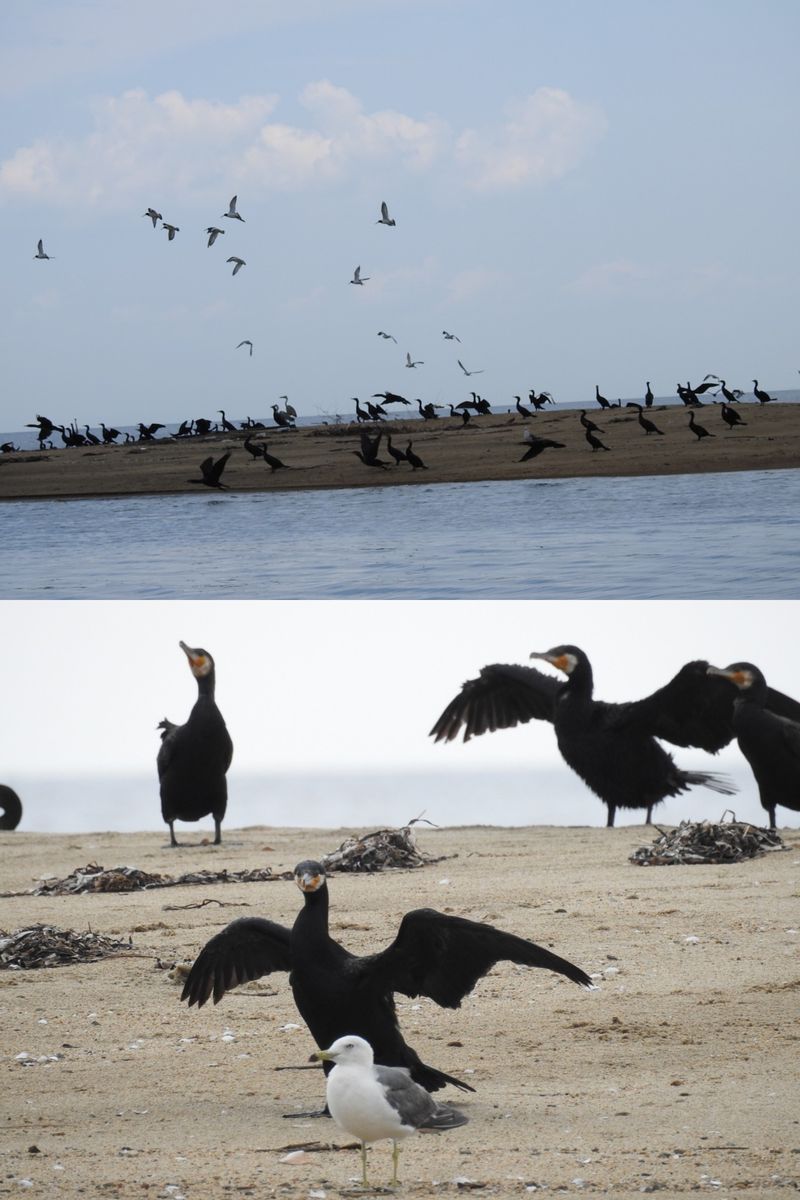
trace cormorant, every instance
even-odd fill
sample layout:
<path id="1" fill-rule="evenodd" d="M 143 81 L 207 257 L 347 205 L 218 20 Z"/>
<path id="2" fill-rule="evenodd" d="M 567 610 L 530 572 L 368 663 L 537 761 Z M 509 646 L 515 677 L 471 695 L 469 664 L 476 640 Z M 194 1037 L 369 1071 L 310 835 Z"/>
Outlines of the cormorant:
<path id="1" fill-rule="evenodd" d="M 262 457 L 273 473 L 275 470 L 283 468 L 289 469 L 285 463 L 275 456 L 268 453 L 268 448 L 266 444 L 263 444 L 262 449 Z"/>
<path id="2" fill-rule="evenodd" d="M 413 443 L 409 440 L 405 453 L 406 460 L 408 461 L 414 471 L 421 469 L 428 469 L 426 465 L 420 457 L 413 451 L 412 447 Z"/>
<path id="3" fill-rule="evenodd" d="M 21 449 L 15 445 L 13 441 L 5 442 L 0 445 L 0 453 L 4 454 L 9 453 L 17 452 Z"/>
<path id="4" fill-rule="evenodd" d="M 391 440 L 391 433 L 386 433 L 386 448 L 395 462 L 395 465 L 399 465 L 402 462 L 408 461 L 405 452 L 394 447 Z"/>
<path id="5" fill-rule="evenodd" d="M 199 468 L 203 477 L 199 480 L 187 480 L 187 482 L 205 485 L 212 488 L 223 489 L 230 486 L 221 482 L 221 476 L 232 451 L 228 451 L 215 462 L 211 455 L 201 462 Z"/>
<path id="6" fill-rule="evenodd" d="M 585 435 L 587 440 L 590 445 L 593 453 L 594 452 L 599 449 L 607 451 L 610 450 L 599 438 L 595 437 L 591 429 L 590 430 L 587 426 Z"/>
<path id="7" fill-rule="evenodd" d="M 533 435 L 529 434 L 524 441 L 528 444 L 528 448 L 525 453 L 518 461 L 523 462 L 536 457 L 548 448 L 565 448 L 564 444 L 550 439 L 534 437 Z"/>
<path id="8" fill-rule="evenodd" d="M 373 398 L 383 398 L 385 405 L 400 404 L 410 406 L 411 402 L 398 394 L 387 391 L 382 393 L 373 394 Z"/>
<path id="9" fill-rule="evenodd" d="M 646 381 L 647 390 L 645 394 L 645 404 L 647 408 L 652 407 L 654 400 L 654 396 L 651 389 L 650 381 Z"/>
<path id="10" fill-rule="evenodd" d="M 599 385 L 596 385 L 596 400 L 599 405 L 603 409 L 611 408 L 612 406 L 608 399 L 603 396 L 599 393 Z"/>
<path id="11" fill-rule="evenodd" d="M 791 700 L 792 708 L 786 708 L 780 714 L 770 710 L 770 692 L 763 673 L 750 662 L 738 662 L 723 668 L 708 667 L 709 674 L 727 679 L 736 689 L 733 710 L 732 728 L 740 749 L 750 765 L 759 789 L 760 803 L 768 814 L 771 830 L 776 828 L 776 805 L 800 812 L 800 706 Z"/>
<path id="12" fill-rule="evenodd" d="M 543 410 L 547 403 L 556 404 L 549 392 L 543 392 L 537 396 L 534 389 L 529 392 L 529 398 L 534 407 L 537 412 Z"/>
<path id="13" fill-rule="evenodd" d="M 369 411 L 362 408 L 357 397 L 352 397 L 355 404 L 356 419 L 358 423 L 365 422 L 370 423 L 373 419 Z"/>
<path id="14" fill-rule="evenodd" d="M 7 785 L 0 785 L 0 830 L 13 830 L 19 825 L 22 815 L 22 803 L 16 792 Z"/>
<path id="15" fill-rule="evenodd" d="M 367 404 L 367 409 L 373 421 L 381 421 L 386 419 L 387 415 L 385 409 L 379 404 L 374 406 L 368 399 Z"/>
<path id="16" fill-rule="evenodd" d="M 92 433 L 88 424 L 84 425 L 86 441 L 91 445 L 100 446 L 102 440 Z"/>
<path id="17" fill-rule="evenodd" d="M 203 418 L 198 418 L 194 420 L 195 436 L 205 436 L 211 431 L 212 423 L 209 419 Z"/>
<path id="18" fill-rule="evenodd" d="M 720 775 L 680 769 L 655 739 L 659 738 L 681 746 L 696 746 L 715 754 L 731 740 L 733 707 L 730 689 L 707 676 L 707 662 L 688 662 L 668 684 L 642 700 L 624 703 L 594 701 L 592 669 L 586 653 L 573 645 L 563 645 L 529 657 L 546 661 L 568 676 L 564 683 L 531 667 L 495 664 L 482 668 L 478 678 L 468 681 L 445 709 L 430 732 L 436 741 L 456 739 L 463 726 L 464 739 L 534 719 L 552 721 L 563 759 L 608 806 L 607 826 L 613 826 L 616 808 L 646 809 L 649 824 L 653 807 L 667 797 L 680 794 L 692 786 L 702 785 L 727 796 L 735 790 Z"/>
<path id="19" fill-rule="evenodd" d="M 775 401 L 776 398 L 771 396 L 764 390 L 759 388 L 758 380 L 754 378 L 753 382 L 754 386 L 753 391 L 755 397 L 761 405 Z"/>
<path id="20" fill-rule="evenodd" d="M 263 443 L 253 441 L 250 432 L 243 443 L 243 447 L 251 456 L 252 462 L 263 457 Z"/>
<path id="21" fill-rule="evenodd" d="M 707 437 L 713 437 L 714 435 L 704 427 L 696 423 L 694 411 L 695 410 L 691 409 L 688 427 L 695 435 L 699 441 Z"/>
<path id="22" fill-rule="evenodd" d="M 238 432 L 236 426 L 227 419 L 224 410 L 217 410 L 222 418 L 222 429 L 226 432 Z"/>
<path id="23" fill-rule="evenodd" d="M 174 820 L 195 821 L 211 814 L 215 825 L 214 845 L 221 843 L 221 824 L 226 811 L 227 793 L 226 773 L 231 763 L 233 746 L 223 718 L 215 702 L 215 665 L 212 656 L 202 648 L 191 648 L 181 641 L 179 645 L 187 657 L 191 671 L 198 684 L 198 697 L 185 725 L 176 726 L 165 718 L 160 724 L 162 743 L 157 756 L 162 816 L 169 827 L 171 847 L 177 846 L 174 830 Z"/>
<path id="24" fill-rule="evenodd" d="M 728 404 L 738 403 L 740 398 L 743 393 L 738 389 L 731 390 L 727 388 L 725 379 L 719 379 L 720 391 Z"/>
<path id="25" fill-rule="evenodd" d="M 374 438 L 370 437 L 367 431 L 362 431 L 360 436 L 361 438 L 361 450 L 352 451 L 367 466 L 385 469 L 388 464 L 377 457 L 380 442 L 382 435 L 379 431 Z"/>
<path id="26" fill-rule="evenodd" d="M 531 410 L 526 408 L 522 405 L 520 395 L 515 395 L 515 409 L 522 417 L 525 420 L 535 415 Z"/>
<path id="27" fill-rule="evenodd" d="M 587 431 L 600 433 L 601 432 L 600 428 L 592 421 L 586 417 L 585 409 L 580 411 L 580 423 Z"/>
<path id="28" fill-rule="evenodd" d="M 420 415 L 425 420 L 438 419 L 438 414 L 436 411 L 436 406 L 432 403 L 428 403 L 423 406 L 421 400 L 417 398 L 415 402 L 417 403 Z"/>
<path id="29" fill-rule="evenodd" d="M 678 382 L 676 389 L 677 394 L 678 394 L 685 406 L 697 407 L 702 405 L 695 391 L 690 386 L 684 387 Z"/>
<path id="30" fill-rule="evenodd" d="M 627 406 L 632 406 L 638 410 L 638 422 L 648 436 L 652 431 L 659 435 L 663 435 L 663 431 L 658 428 L 653 422 L 643 416 L 642 407 L 639 403 L 631 403 Z"/>
<path id="31" fill-rule="evenodd" d="M 314 860 L 299 863 L 293 876 L 305 899 L 292 929 L 259 917 L 238 918 L 207 942 L 192 967 L 180 998 L 201 1007 L 211 996 L 216 1004 L 230 988 L 276 971 L 288 971 L 295 1003 L 317 1046 L 328 1046 L 349 1032 L 364 1038 L 372 1045 L 376 1061 L 382 1065 L 409 1068 L 413 1080 L 431 1092 L 450 1084 L 471 1092 L 471 1085 L 428 1065 L 405 1043 L 398 1024 L 393 993 L 398 992 L 409 997 L 426 996 L 442 1007 L 457 1008 L 484 975 L 500 960 L 556 971 L 584 987 L 592 987 L 589 977 L 577 966 L 530 941 L 477 922 L 423 908 L 406 913 L 394 941 L 381 952 L 357 958 L 329 936 L 329 897 L 324 868 Z"/>
<path id="32" fill-rule="evenodd" d="M 730 430 L 739 425 L 746 426 L 748 423 L 744 421 L 738 412 L 724 403 L 721 405 L 721 415 L 722 419 L 728 426 Z"/>
<path id="33" fill-rule="evenodd" d="M 276 425 L 282 428 L 296 428 L 293 419 L 286 413 L 280 410 L 276 403 L 271 406 L 273 413 L 273 419 Z"/>
<path id="34" fill-rule="evenodd" d="M 115 428 L 108 428 L 101 420 L 100 425 L 103 438 L 103 443 L 107 445 L 109 444 L 113 444 L 120 435 L 120 431 Z"/>
<path id="35" fill-rule="evenodd" d="M 26 427 L 33 428 L 38 428 L 37 438 L 40 450 L 44 447 L 44 443 L 50 438 L 54 430 L 58 428 L 48 417 L 36 414 L 36 422 L 27 424 Z"/>

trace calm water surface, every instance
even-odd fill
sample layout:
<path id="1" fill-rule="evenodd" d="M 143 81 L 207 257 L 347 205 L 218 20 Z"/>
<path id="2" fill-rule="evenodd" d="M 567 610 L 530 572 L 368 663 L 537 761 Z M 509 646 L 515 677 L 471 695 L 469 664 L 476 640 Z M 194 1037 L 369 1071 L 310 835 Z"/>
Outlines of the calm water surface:
<path id="1" fill-rule="evenodd" d="M 328 491 L 56 501 L 17 501 L 0 505 L 3 563 L 0 598 L 558 598 L 797 598 L 800 520 L 800 470 L 663 477 L 497 482 Z"/>

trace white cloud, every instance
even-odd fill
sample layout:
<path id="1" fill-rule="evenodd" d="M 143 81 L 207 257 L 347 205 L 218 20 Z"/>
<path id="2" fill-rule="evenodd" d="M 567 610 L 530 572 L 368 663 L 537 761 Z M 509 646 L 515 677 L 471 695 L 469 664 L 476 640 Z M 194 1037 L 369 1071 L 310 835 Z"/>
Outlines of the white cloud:
<path id="1" fill-rule="evenodd" d="M 561 89 L 542 87 L 509 109 L 509 121 L 499 129 L 465 130 L 456 141 L 456 157 L 470 176 L 471 185 L 477 190 L 502 190 L 528 184 L 542 185 L 557 179 L 576 167 L 591 147 L 605 135 L 607 124 L 604 114 L 597 106 L 581 103 Z"/>
<path id="2" fill-rule="evenodd" d="M 489 268 L 478 268 L 466 269 L 456 274 L 450 281 L 448 285 L 448 300 L 456 303 L 466 301 L 498 286 L 504 281 L 505 277 L 502 272 Z"/>
<path id="3" fill-rule="evenodd" d="M 628 259 L 619 259 L 589 266 L 577 279 L 567 285 L 567 290 L 587 295 L 620 293 L 651 279 L 653 273 L 641 265 Z"/>
<path id="4" fill-rule="evenodd" d="M 279 101 L 275 95 L 245 96 L 235 103 L 187 98 L 175 89 L 152 98 L 138 89 L 99 101 L 94 108 L 94 129 L 79 140 L 43 139 L 18 149 L 0 165 L 0 197 L 38 199 L 69 205 L 129 205 L 146 197 L 199 197 L 252 183 L 264 189 L 289 191 L 343 179 L 372 163 L 384 161 L 418 174 L 439 167 L 445 174 L 466 172 L 470 186 L 486 190 L 547 183 L 575 167 L 606 126 L 597 109 L 577 103 L 566 92 L 542 88 L 513 108 L 512 120 L 501 126 L 456 134 L 436 115 L 421 119 L 390 109 L 368 113 L 354 93 L 325 79 L 307 85 L 298 99 L 310 118 L 304 127 L 271 120 Z"/>

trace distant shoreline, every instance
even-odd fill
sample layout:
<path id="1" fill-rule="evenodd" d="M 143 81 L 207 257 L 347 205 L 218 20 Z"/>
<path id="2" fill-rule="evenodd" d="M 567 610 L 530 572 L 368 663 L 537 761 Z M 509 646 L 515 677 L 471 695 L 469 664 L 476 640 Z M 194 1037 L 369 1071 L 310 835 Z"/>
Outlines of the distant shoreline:
<path id="1" fill-rule="evenodd" d="M 610 449 L 591 451 L 575 409 L 541 413 L 525 421 L 515 412 L 473 418 L 467 427 L 449 417 L 431 421 L 394 419 L 378 426 L 332 425 L 250 431 L 254 440 L 263 441 L 289 468 L 272 471 L 260 460 L 253 460 L 241 449 L 247 432 L 221 433 L 185 440 L 163 439 L 131 445 L 17 452 L 0 456 L 0 500 L 93 499 L 182 494 L 210 495 L 214 490 L 190 481 L 200 478 L 200 461 L 232 451 L 221 480 L 234 492 L 341 489 L 373 486 L 605 477 L 627 477 L 800 468 L 800 404 L 776 403 L 761 407 L 750 403 L 736 407 L 747 426 L 729 431 L 716 404 L 695 409 L 695 420 L 712 435 L 699 441 L 688 428 L 689 410 L 673 405 L 650 409 L 645 414 L 663 433 L 644 434 L 634 408 L 587 409 L 587 416 L 600 428 L 599 438 Z M 409 440 L 427 468 L 413 471 L 407 463 L 393 464 L 383 436 L 377 456 L 388 464 L 384 469 L 366 467 L 356 456 L 363 430 L 390 434 L 396 448 L 404 450 Z M 537 437 L 563 442 L 564 449 L 547 449 L 528 462 L 519 461 L 527 448 L 522 437 L 528 429 Z"/>

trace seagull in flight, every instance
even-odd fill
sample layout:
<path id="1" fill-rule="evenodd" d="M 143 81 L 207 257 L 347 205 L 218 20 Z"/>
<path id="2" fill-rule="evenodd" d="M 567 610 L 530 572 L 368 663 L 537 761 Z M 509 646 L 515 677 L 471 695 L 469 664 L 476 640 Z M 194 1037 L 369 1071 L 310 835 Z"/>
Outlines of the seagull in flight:
<path id="1" fill-rule="evenodd" d="M 362 285 L 371 277 L 364 277 L 362 280 L 361 273 L 361 268 L 359 264 L 355 269 L 353 277 L 349 282 L 355 285 Z"/>
<path id="2" fill-rule="evenodd" d="M 168 240 L 170 241 L 174 240 L 175 234 L 180 231 L 179 227 L 170 224 L 162 221 L 162 228 L 168 232 Z"/>
<path id="3" fill-rule="evenodd" d="M 234 195 L 230 202 L 228 212 L 221 215 L 225 218 L 236 219 L 244 223 L 244 219 L 237 211 L 237 195 Z"/>
<path id="4" fill-rule="evenodd" d="M 443 331 L 443 337 L 447 340 L 456 340 L 460 344 L 462 340 L 454 334 L 447 331 Z"/>
<path id="5" fill-rule="evenodd" d="M 461 361 L 462 360 L 457 360 L 458 364 L 466 376 L 471 376 L 475 374 L 484 373 L 483 369 L 479 370 L 468 370 Z"/>
<path id="6" fill-rule="evenodd" d="M 157 222 L 159 220 L 163 220 L 162 215 L 150 206 L 145 213 L 141 215 L 144 217 L 148 217 L 151 219 L 153 228 L 156 228 Z"/>
<path id="7" fill-rule="evenodd" d="M 410 354 L 407 351 L 405 367 L 408 368 L 414 368 L 418 365 L 424 365 L 424 360 L 419 360 L 413 361 Z"/>
<path id="8" fill-rule="evenodd" d="M 246 264 L 245 260 L 235 256 L 231 256 L 226 261 L 229 263 L 235 263 L 232 274 L 234 277 L 240 269 Z"/>
<path id="9" fill-rule="evenodd" d="M 208 235 L 207 247 L 211 247 L 215 242 L 218 236 L 224 234 L 225 230 L 215 227 L 209 227 L 205 230 Z"/>
<path id="10" fill-rule="evenodd" d="M 388 207 L 385 201 L 381 203 L 381 216 L 376 223 L 382 223 L 388 226 L 395 226 L 396 222 L 389 214 Z"/>
<path id="11" fill-rule="evenodd" d="M 37 246 L 37 253 L 34 257 L 37 259 L 43 259 L 49 260 L 50 256 L 46 254 L 43 248 L 43 239 L 39 239 Z"/>
<path id="12" fill-rule="evenodd" d="M 387 340 L 392 340 L 397 345 L 397 339 L 392 335 L 388 333 L 379 330 L 377 335 Z"/>
<path id="13" fill-rule="evenodd" d="M 253 344 L 251 340 L 246 339 L 238 343 L 236 349 L 240 348 L 246 345 L 249 347 L 249 354 L 252 358 L 253 352 Z"/>

